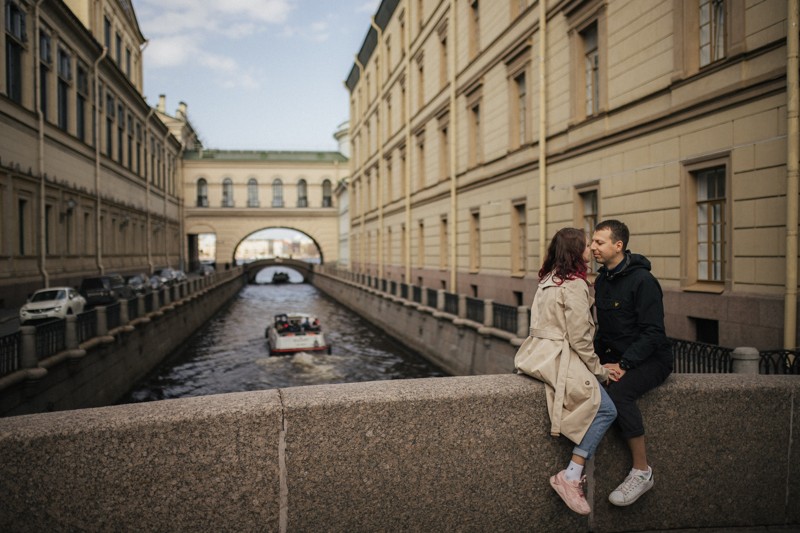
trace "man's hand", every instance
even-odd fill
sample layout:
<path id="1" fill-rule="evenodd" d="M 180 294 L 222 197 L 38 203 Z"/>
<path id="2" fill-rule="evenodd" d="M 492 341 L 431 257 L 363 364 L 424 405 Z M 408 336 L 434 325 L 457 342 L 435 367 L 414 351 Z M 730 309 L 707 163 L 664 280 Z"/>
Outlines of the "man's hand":
<path id="1" fill-rule="evenodd" d="M 618 363 L 607 363 L 609 364 L 602 365 L 609 370 L 610 374 L 610 379 L 615 382 L 620 380 L 624 376 L 626 372 L 625 370 L 621 369 Z"/>

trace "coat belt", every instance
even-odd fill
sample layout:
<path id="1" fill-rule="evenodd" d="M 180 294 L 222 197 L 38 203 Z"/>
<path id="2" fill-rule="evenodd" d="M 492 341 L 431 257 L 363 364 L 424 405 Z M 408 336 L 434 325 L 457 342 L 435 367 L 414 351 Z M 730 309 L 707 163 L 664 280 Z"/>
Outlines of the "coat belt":
<path id="1" fill-rule="evenodd" d="M 554 389 L 555 395 L 553 405 L 553 412 L 551 428 L 551 435 L 560 435 L 560 426 L 566 389 L 566 383 L 567 375 L 571 353 L 569 343 L 564 334 L 561 331 L 535 328 L 530 328 L 530 336 L 554 341 L 558 342 L 562 342 L 562 349 L 559 364 L 558 375 Z"/>

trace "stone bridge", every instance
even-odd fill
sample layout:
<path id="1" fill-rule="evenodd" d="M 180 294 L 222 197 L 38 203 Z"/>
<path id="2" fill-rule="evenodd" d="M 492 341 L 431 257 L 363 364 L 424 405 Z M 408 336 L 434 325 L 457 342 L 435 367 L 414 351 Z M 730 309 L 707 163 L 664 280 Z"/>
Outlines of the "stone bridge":
<path id="1" fill-rule="evenodd" d="M 303 282 L 311 282 L 314 272 L 314 264 L 299 260 L 278 257 L 267 259 L 254 261 L 243 265 L 248 279 L 248 283 L 254 283 L 257 275 L 260 270 L 267 267 L 280 266 L 290 268 L 300 273 L 303 277 Z"/>
<path id="2" fill-rule="evenodd" d="M 548 485 L 548 477 L 566 465 L 572 446 L 563 438 L 550 438 L 544 385 L 523 376 L 508 374 L 301 387 L 3 418 L 0 426 L 0 531 L 140 530 L 149 531 L 581 531 L 607 532 L 767 526 L 800 527 L 800 450 L 791 429 L 800 427 L 800 379 L 795 376 L 678 374 L 640 401 L 648 429 L 649 455 L 656 479 L 655 488 L 630 508 L 615 508 L 606 498 L 630 467 L 625 443 L 614 429 L 606 436 L 588 469 L 590 517 L 580 517 L 568 510 Z"/>

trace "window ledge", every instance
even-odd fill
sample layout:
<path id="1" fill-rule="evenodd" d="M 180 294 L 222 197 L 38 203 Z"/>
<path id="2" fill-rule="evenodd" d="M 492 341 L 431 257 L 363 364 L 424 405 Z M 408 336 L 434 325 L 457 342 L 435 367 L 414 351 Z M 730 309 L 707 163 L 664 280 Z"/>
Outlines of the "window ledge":
<path id="1" fill-rule="evenodd" d="M 724 284 L 720 282 L 700 282 L 696 282 L 686 286 L 682 287 L 683 292 L 697 292 L 717 294 L 721 294 L 724 292 L 725 288 Z"/>

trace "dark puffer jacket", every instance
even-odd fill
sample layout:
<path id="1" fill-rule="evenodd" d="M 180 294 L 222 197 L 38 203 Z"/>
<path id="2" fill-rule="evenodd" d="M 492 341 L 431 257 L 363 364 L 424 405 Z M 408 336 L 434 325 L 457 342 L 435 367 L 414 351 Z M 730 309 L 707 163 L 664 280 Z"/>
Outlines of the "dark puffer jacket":
<path id="1" fill-rule="evenodd" d="M 614 363 L 623 359 L 632 367 L 636 367 L 643 361 L 651 357 L 657 357 L 671 369 L 672 365 L 671 348 L 664 329 L 663 295 L 660 285 L 650 271 L 651 265 L 646 257 L 626 251 L 620 270 L 610 274 L 604 266 L 600 268 L 595 284 L 595 300 L 598 322 L 598 330 L 594 340 L 595 350 L 603 363 Z"/>

